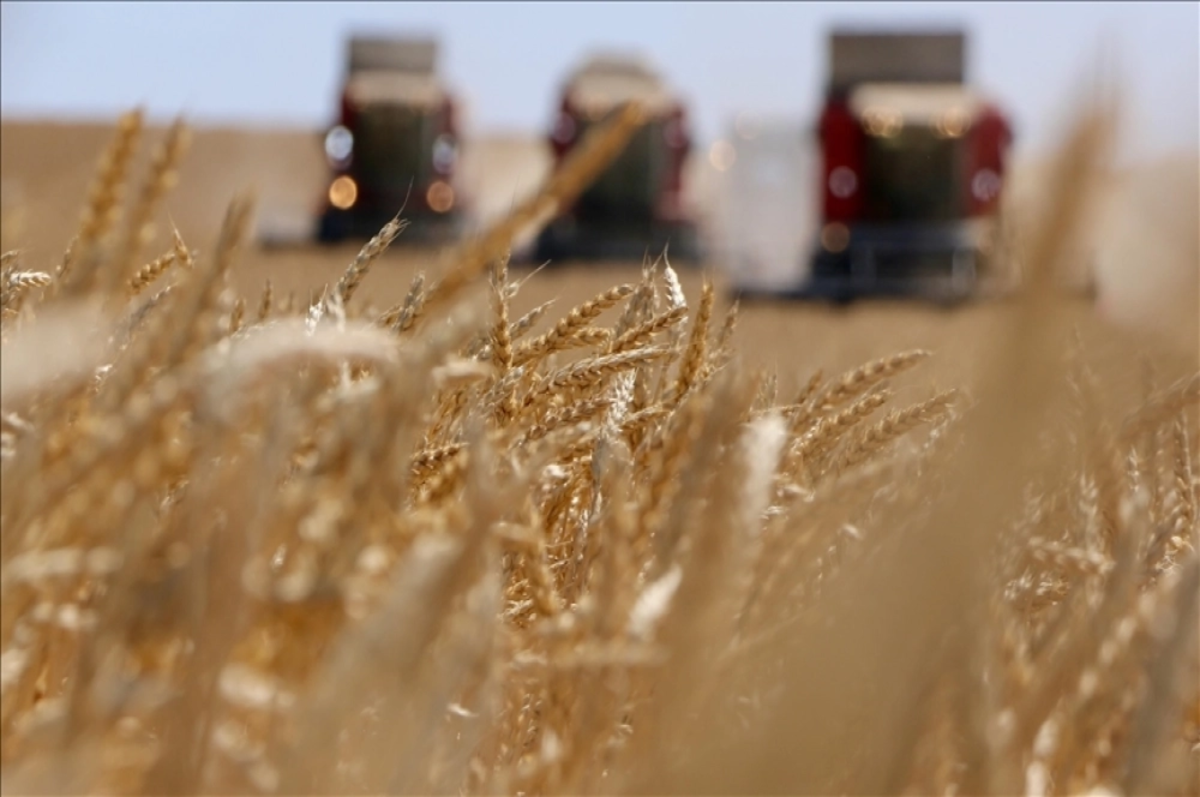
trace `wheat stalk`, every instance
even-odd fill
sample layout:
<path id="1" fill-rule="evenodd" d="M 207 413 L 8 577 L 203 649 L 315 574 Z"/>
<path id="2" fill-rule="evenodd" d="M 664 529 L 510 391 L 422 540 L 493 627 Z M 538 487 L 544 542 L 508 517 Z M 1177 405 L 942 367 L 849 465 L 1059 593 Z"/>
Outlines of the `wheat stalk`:
<path id="1" fill-rule="evenodd" d="M 100 162 L 99 170 L 93 182 L 88 202 L 83 212 L 79 231 L 69 247 L 56 275 L 56 287 L 69 299 L 89 292 L 99 277 L 98 266 L 100 255 L 97 250 L 106 240 L 119 218 L 121 201 L 129 167 L 137 148 L 143 128 L 143 115 L 139 109 L 123 115 L 118 123 L 116 135 Z"/>
<path id="2" fill-rule="evenodd" d="M 123 235 L 117 246 L 114 258 L 116 266 L 110 279 L 119 279 L 125 276 L 132 267 L 145 247 L 153 238 L 153 214 L 164 197 L 174 186 L 177 180 L 177 169 L 190 143 L 190 134 L 182 119 L 176 119 L 167 132 L 166 136 L 153 153 L 147 174 L 136 199 L 130 210 Z"/>
<path id="3" fill-rule="evenodd" d="M 944 417 L 959 394 L 956 390 L 949 390 L 908 408 L 891 412 L 888 416 L 856 438 L 854 442 L 842 452 L 831 467 L 832 472 L 839 473 L 863 463 L 876 454 L 894 440 L 921 425 L 935 423 Z"/>
<path id="4" fill-rule="evenodd" d="M 548 332 L 518 347 L 513 356 L 514 364 L 519 365 L 545 356 L 565 347 L 575 335 L 606 310 L 614 306 L 634 292 L 633 286 L 619 285 L 602 293 L 574 308 Z"/>
<path id="5" fill-rule="evenodd" d="M 347 305 L 373 264 L 388 248 L 408 224 L 397 216 L 385 224 L 383 228 L 364 245 L 335 287 L 332 295 L 343 305 Z"/>
<path id="6" fill-rule="evenodd" d="M 173 249 L 141 267 L 128 281 L 128 291 L 131 296 L 137 296 L 169 269 L 176 259 L 176 253 Z"/>

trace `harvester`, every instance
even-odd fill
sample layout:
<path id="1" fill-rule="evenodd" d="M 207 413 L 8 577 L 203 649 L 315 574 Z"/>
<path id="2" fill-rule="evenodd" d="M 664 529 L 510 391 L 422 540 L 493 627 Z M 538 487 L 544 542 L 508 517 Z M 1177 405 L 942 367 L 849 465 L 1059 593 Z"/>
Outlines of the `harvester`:
<path id="1" fill-rule="evenodd" d="M 348 42 L 346 75 L 341 96 L 339 119 L 324 135 L 324 148 L 331 173 L 322 203 L 316 230 L 317 241 L 326 243 L 369 238 L 400 211 L 409 224 L 402 238 L 406 241 L 440 243 L 458 237 L 463 225 L 462 201 L 454 181 L 460 152 L 455 100 L 437 76 L 437 41 L 425 38 L 357 36 Z"/>
<path id="2" fill-rule="evenodd" d="M 820 217 L 805 284 L 797 291 L 801 296 L 845 301 L 871 295 L 905 295 L 950 302 L 1004 289 L 1012 278 L 998 256 L 998 214 L 1012 134 L 1004 112 L 964 83 L 966 38 L 961 31 L 894 32 L 837 31 L 829 39 L 828 82 L 818 128 L 820 147 Z"/>
<path id="3" fill-rule="evenodd" d="M 673 260 L 696 261 L 702 256 L 697 228 L 685 203 L 684 172 L 692 145 L 685 108 L 654 71 L 638 57 L 621 54 L 595 54 L 570 75 L 562 91 L 559 108 L 549 141 L 556 167 L 591 128 L 623 102 L 637 101 L 645 112 L 644 124 L 636 131 L 628 145 L 590 187 L 543 230 L 534 246 L 534 256 L 541 261 L 586 260 L 639 260 L 667 249 Z"/>

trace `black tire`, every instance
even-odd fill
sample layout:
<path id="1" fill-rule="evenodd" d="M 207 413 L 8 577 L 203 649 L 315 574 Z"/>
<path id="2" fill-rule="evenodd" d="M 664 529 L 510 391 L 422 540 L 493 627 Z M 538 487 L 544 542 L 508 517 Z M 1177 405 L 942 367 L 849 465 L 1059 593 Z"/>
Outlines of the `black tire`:
<path id="1" fill-rule="evenodd" d="M 935 298 L 933 304 L 940 311 L 948 313 L 958 309 L 966 303 L 967 297 L 963 295 L 955 293 L 955 294 L 942 295 Z"/>
<path id="2" fill-rule="evenodd" d="M 698 266 L 704 262 L 704 253 L 697 231 L 689 227 L 683 227 L 671 232 L 656 253 L 652 252 L 653 255 L 660 253 L 665 249 L 670 260 L 693 266 Z"/>
<path id="3" fill-rule="evenodd" d="M 851 271 L 849 257 L 844 254 L 831 254 L 819 248 L 814 254 L 811 261 L 811 272 L 814 278 L 823 279 L 849 279 Z"/>
<path id="4" fill-rule="evenodd" d="M 318 243 L 330 245 L 341 243 L 349 236 L 349 221 L 345 214 L 327 209 L 320 217 L 318 221 L 316 239 Z"/>
<path id="5" fill-rule="evenodd" d="M 532 251 L 532 259 L 539 266 L 544 263 L 550 268 L 558 265 L 563 256 L 562 247 L 556 236 L 547 228 L 537 238 Z"/>
<path id="6" fill-rule="evenodd" d="M 850 291 L 846 289 L 835 289 L 830 296 L 830 301 L 833 306 L 841 310 L 849 309 L 855 302 L 857 297 Z"/>

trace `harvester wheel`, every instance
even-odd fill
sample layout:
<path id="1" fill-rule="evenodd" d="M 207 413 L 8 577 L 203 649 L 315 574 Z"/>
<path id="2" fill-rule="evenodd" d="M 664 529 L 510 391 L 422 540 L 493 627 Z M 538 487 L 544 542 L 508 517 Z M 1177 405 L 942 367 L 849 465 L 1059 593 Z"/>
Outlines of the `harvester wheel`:
<path id="1" fill-rule="evenodd" d="M 672 259 L 688 264 L 700 264 L 704 258 L 704 251 L 698 232 L 694 227 L 681 225 L 670 230 L 663 236 L 666 240 L 666 249 L 668 254 Z"/>
<path id="2" fill-rule="evenodd" d="M 349 233 L 349 223 L 347 218 L 344 214 L 327 211 L 320 215 L 317 227 L 317 242 L 325 244 L 336 244 L 345 240 Z"/>
<path id="3" fill-rule="evenodd" d="M 565 248 L 553 232 L 548 228 L 537 237 L 533 249 L 533 261 L 540 263 L 546 263 L 551 268 L 559 264 L 566 256 Z"/>
<path id="4" fill-rule="evenodd" d="M 856 297 L 853 292 L 846 289 L 837 289 L 830 295 L 830 300 L 832 305 L 840 309 L 848 309 L 854 302 Z"/>

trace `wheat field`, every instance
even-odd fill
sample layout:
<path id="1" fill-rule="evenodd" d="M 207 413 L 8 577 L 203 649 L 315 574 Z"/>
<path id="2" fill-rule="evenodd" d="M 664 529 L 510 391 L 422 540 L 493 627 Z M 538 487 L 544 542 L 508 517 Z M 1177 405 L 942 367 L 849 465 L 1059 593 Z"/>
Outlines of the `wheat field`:
<path id="1" fill-rule="evenodd" d="M 539 191 L 481 235 L 444 252 L 395 256 L 401 217 L 360 250 L 256 255 L 248 244 L 253 198 L 235 198 L 214 241 L 194 241 L 161 213 L 190 141 L 182 122 L 150 142 L 140 112 L 123 116 L 101 158 L 68 251 L 43 270 L 16 243 L 3 255 L 0 546 L 0 774 L 5 794 L 1200 794 L 1200 522 L 1197 518 L 1200 376 L 1191 351 L 1108 330 L 1087 308 L 1055 291 L 1050 275 L 1079 221 L 1106 142 L 1103 117 L 1082 116 L 1055 165 L 1057 193 L 1026 241 L 1027 284 L 1012 300 L 950 313 L 893 304 L 837 311 L 729 304 L 719 281 L 654 258 L 639 268 L 517 270 L 506 261 L 514 234 L 573 198 L 620 148 L 638 121 L 629 106 L 598 130 Z"/>

